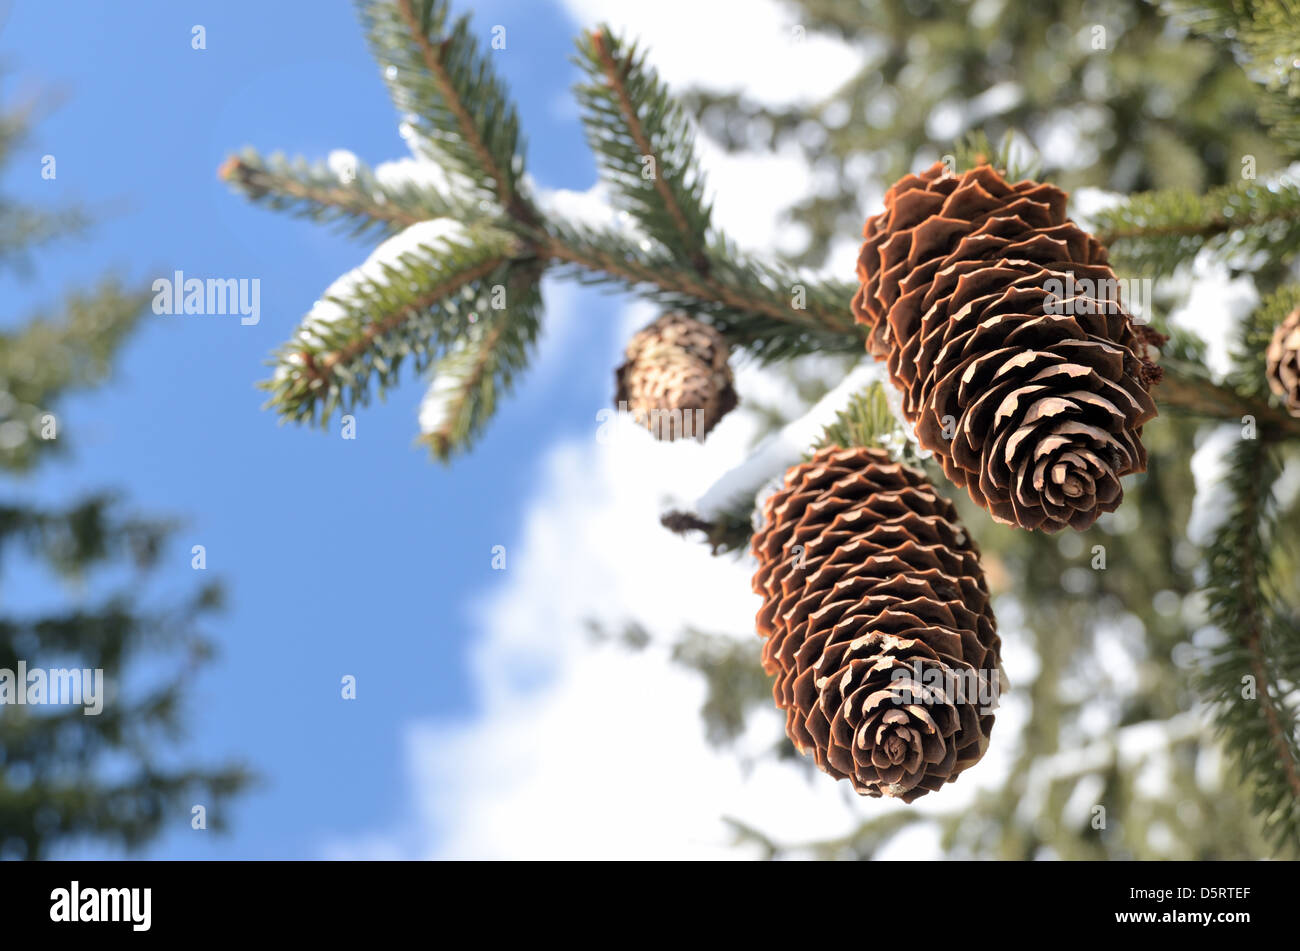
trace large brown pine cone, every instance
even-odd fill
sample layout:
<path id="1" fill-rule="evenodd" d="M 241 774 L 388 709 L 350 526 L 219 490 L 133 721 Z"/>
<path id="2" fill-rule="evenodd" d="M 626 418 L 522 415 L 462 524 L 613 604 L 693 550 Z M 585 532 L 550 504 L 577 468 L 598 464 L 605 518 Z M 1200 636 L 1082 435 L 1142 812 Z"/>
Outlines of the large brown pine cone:
<path id="1" fill-rule="evenodd" d="M 937 494 L 921 472 L 894 462 L 882 449 L 830 447 L 787 471 L 784 486 L 766 501 L 763 526 L 752 539 L 752 550 L 760 563 L 752 584 L 764 600 L 755 625 L 764 641 L 763 668 L 776 678 L 774 697 L 787 714 L 787 733 L 800 751 L 812 750 L 818 766 L 836 778 L 848 778 L 861 795 L 898 797 L 908 802 L 940 787 L 979 760 L 986 749 L 1003 680 L 998 637 L 977 549 L 960 524 L 953 504 Z"/>
<path id="2" fill-rule="evenodd" d="M 616 371 L 616 404 L 623 404 L 659 439 L 673 440 L 684 436 L 702 439 L 737 403 L 726 341 L 717 330 L 683 313 L 667 313 L 633 336 L 626 350 L 626 361 Z"/>
<path id="3" fill-rule="evenodd" d="M 1026 181 L 1010 184 L 988 165 L 955 176 L 939 162 L 922 174 L 905 176 L 887 191 L 884 212 L 867 219 L 858 266 L 860 287 L 852 303 L 857 321 L 869 325 L 868 351 L 887 362 L 891 380 L 903 392 L 905 416 L 914 424 L 919 442 L 936 455 L 947 475 L 999 521 L 1051 532 L 1069 526 L 1081 530 L 1121 503 L 1120 477 L 1146 470 L 1141 425 L 1157 414 L 1147 388 L 1160 377 L 1148 353 L 1160 335 L 1134 324 L 1122 305 L 1104 247 L 1065 216 L 1066 194 L 1053 186 Z"/>
<path id="4" fill-rule="evenodd" d="M 1300 416 L 1300 307 L 1289 314 L 1277 328 L 1270 342 L 1267 352 L 1267 375 L 1269 386 L 1274 393 L 1285 400 L 1288 411 L 1294 416 Z"/>

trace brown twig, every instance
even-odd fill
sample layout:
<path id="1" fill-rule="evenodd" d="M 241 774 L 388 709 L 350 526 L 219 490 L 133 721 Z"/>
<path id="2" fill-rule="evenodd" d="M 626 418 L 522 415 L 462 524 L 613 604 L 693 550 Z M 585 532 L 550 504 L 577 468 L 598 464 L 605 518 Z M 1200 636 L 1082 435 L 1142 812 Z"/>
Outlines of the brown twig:
<path id="1" fill-rule="evenodd" d="M 1247 397 L 1227 386 L 1208 379 L 1173 361 L 1161 361 L 1163 373 L 1161 381 L 1151 392 L 1157 401 L 1204 417 L 1240 422 L 1243 416 L 1252 416 L 1265 432 L 1272 431 L 1287 437 L 1300 437 L 1300 420 L 1266 402 Z"/>
<path id="2" fill-rule="evenodd" d="M 790 324 L 860 336 L 846 305 L 842 314 L 796 310 L 769 299 L 747 295 L 738 290 L 711 279 L 695 278 L 683 273 L 668 272 L 663 269 L 641 269 L 630 267 L 620 256 L 591 249 L 575 248 L 553 237 L 541 250 L 552 258 L 576 265 L 590 271 L 613 275 L 632 285 L 652 285 L 662 290 L 686 294 L 706 303 L 722 304 L 737 310 L 761 314 Z"/>

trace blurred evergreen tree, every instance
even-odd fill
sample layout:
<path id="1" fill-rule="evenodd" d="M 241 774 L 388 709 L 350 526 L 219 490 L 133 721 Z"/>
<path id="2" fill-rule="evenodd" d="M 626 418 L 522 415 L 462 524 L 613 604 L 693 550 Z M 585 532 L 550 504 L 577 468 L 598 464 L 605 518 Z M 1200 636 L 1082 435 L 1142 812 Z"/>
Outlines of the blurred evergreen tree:
<path id="1" fill-rule="evenodd" d="M 57 407 L 74 390 L 96 387 L 109 377 L 114 358 L 148 306 L 150 295 L 110 277 L 87 289 L 70 292 L 57 306 L 24 319 L 9 318 L 0 334 L 0 467 L 6 474 L 0 506 L 0 549 L 6 605 L 0 617 L 0 669 L 16 680 L 20 662 L 29 670 L 80 669 L 103 670 L 102 712 L 93 716 L 72 705 L 0 705 L 0 858 L 41 859 L 65 845 L 95 843 L 136 849 L 169 828 L 190 829 L 193 805 L 204 805 L 208 829 L 223 826 L 225 804 L 249 779 L 242 768 L 187 766 L 173 749 L 181 735 L 184 691 L 211 651 L 197 627 L 221 603 L 220 587 L 208 583 L 180 602 L 161 605 L 146 603 L 143 587 L 160 562 L 173 526 L 166 521 L 129 514 L 116 496 L 103 492 L 55 508 L 33 503 L 26 479 L 68 446 L 69 427 Z M 6 200 L 0 203 L 0 266 L 20 264 L 34 246 L 84 229 L 87 219 L 78 209 L 54 211 Z M 24 579 L 54 574 L 73 589 L 65 604 L 41 607 L 25 603 Z M 9 162 L 29 125 L 27 113 L 9 113 L 0 119 L 0 165 Z"/>
<path id="2" fill-rule="evenodd" d="M 1259 118 L 1260 93 L 1227 48 L 1196 36 L 1150 3 L 1127 0 L 1046 0 L 1030 3 L 1001 0 L 788 0 L 803 30 L 838 37 L 862 50 L 862 67 L 850 80 L 818 102 L 775 109 L 753 102 L 740 90 L 698 90 L 685 99 L 699 116 L 702 131 L 731 150 L 765 150 L 797 143 L 818 176 L 819 190 L 789 210 L 790 219 L 807 229 L 809 240 L 797 263 L 820 265 L 834 239 L 858 234 L 876 196 L 864 194 L 864 183 L 886 184 L 941 157 L 942 145 L 980 129 L 996 142 L 1009 132 L 1042 150 L 1037 177 L 1069 189 L 1090 185 L 1122 193 L 1180 187 L 1196 191 L 1238 179 L 1240 155 L 1256 155 L 1261 168 L 1277 167 L 1280 152 Z"/>
<path id="3" fill-rule="evenodd" d="M 1002 139 L 1004 167 L 1054 136 L 1073 135 L 1073 151 L 1036 151 L 1036 177 L 1075 187 L 1091 185 L 1124 193 L 1150 188 L 1108 215 L 1101 230 L 1122 278 L 1177 274 L 1185 290 L 1191 258 L 1244 211 L 1243 157 L 1261 178 L 1283 173 L 1292 154 L 1265 126 L 1278 112 L 1276 98 L 1242 71 L 1239 52 L 1221 36 L 1207 38 L 1148 3 L 932 3 L 927 0 L 789 0 L 799 22 L 859 44 L 868 52 L 862 72 L 811 110 L 772 111 L 725 90 L 693 93 L 703 128 L 731 149 L 766 149 L 790 139 L 801 143 L 826 188 L 788 212 L 811 236 L 800 262 L 822 262 L 834 239 L 856 233 L 875 208 L 862 206 L 864 180 L 882 184 L 939 158 L 933 117 L 947 114 L 959 166 L 994 157 L 990 140 Z M 934 469 L 934 485 L 954 499 L 981 547 L 1004 635 L 1028 639 L 1039 664 L 1033 678 L 1013 681 L 1011 693 L 1029 701 L 1028 720 L 1008 781 L 968 809 L 938 817 L 945 852 L 953 858 L 1222 859 L 1294 853 L 1294 835 L 1277 823 L 1296 810 L 1296 793 L 1282 781 L 1261 781 L 1244 762 L 1232 769 L 1194 711 L 1221 634 L 1206 584 L 1203 549 L 1187 537 L 1195 486 L 1191 456 L 1212 426 L 1168 406 L 1143 434 L 1151 457 L 1147 474 L 1134 480 L 1123 507 L 1086 532 L 1047 536 L 993 524 Z M 902 828 L 932 818 L 890 809 L 831 841 L 774 843 L 759 830 L 735 823 L 737 841 L 760 845 L 765 855 L 868 858 Z M 704 712 L 709 737 L 737 735 L 737 712 L 771 703 L 766 684 L 738 697 L 731 663 L 694 664 L 712 685 Z M 1271 227 L 1245 236 L 1257 258 L 1233 266 L 1250 272 L 1262 294 L 1284 288 L 1296 250 L 1297 236 Z M 1262 395 L 1262 350 L 1293 296 L 1284 290 L 1241 328 L 1235 384 Z M 1294 532 L 1270 537 L 1278 602 L 1300 603 Z M 1204 344 L 1175 327 L 1161 363 L 1202 367 Z M 1277 204 L 1278 219 L 1294 220 L 1295 196 L 1257 190 L 1252 209 Z M 1275 656 L 1288 658 L 1297 648 L 1294 612 L 1273 645 Z M 1291 491 L 1268 516 L 1279 525 L 1296 524 L 1298 497 Z M 1173 209 L 1182 214 L 1190 238 L 1147 226 Z M 1251 752 L 1284 771 L 1287 755 L 1265 736 Z M 1157 326 L 1181 298 L 1165 284 L 1157 286 Z M 1249 658 L 1220 672 L 1234 700 Z M 1282 677 L 1282 701 L 1295 723 L 1295 683 Z M 1229 715 L 1252 716 L 1261 704 L 1228 704 Z M 1251 804 L 1275 834 L 1262 835 Z M 688 631 L 682 644 L 695 645 L 700 634 Z M 1296 463 L 1294 447 L 1277 454 Z M 1241 735 L 1228 733 L 1230 752 Z"/>

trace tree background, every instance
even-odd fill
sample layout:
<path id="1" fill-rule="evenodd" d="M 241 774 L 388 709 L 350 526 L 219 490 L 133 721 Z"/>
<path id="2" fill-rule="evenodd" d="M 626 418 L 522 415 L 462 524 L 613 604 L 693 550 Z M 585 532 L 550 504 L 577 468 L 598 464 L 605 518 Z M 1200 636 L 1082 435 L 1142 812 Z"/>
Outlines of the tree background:
<path id="1" fill-rule="evenodd" d="M 956 498 L 982 547 L 1003 631 L 1015 624 L 1038 658 L 1037 670 L 1012 687 L 1030 705 L 1013 766 L 1001 784 L 984 790 L 973 804 L 935 815 L 944 853 L 952 857 L 1041 858 L 1248 858 L 1274 854 L 1250 813 L 1253 779 L 1222 763 L 1219 744 L 1197 720 L 1196 674 L 1216 637 L 1195 550 L 1209 542 L 1204 509 L 1192 517 L 1199 484 L 1203 506 L 1214 445 L 1195 462 L 1215 428 L 1166 410 L 1144 433 L 1152 462 L 1128 491 L 1125 504 L 1091 531 L 1050 537 L 992 525 L 963 498 Z M 826 171 L 817 193 L 789 209 L 786 218 L 809 236 L 797 260 L 821 264 L 836 239 L 864 217 L 859 201 L 863 168 L 890 179 L 940 158 L 935 138 L 979 133 L 1018 141 L 1042 180 L 1121 193 L 1159 189 L 1202 191 L 1241 180 L 1246 157 L 1274 174 L 1286 171 L 1285 155 L 1258 116 L 1268 94 L 1240 68 L 1241 47 L 1193 33 L 1171 5 L 1109 3 L 960 5 L 799 1 L 795 18 L 811 29 L 861 41 L 864 69 L 809 112 L 757 108 L 736 90 L 697 90 L 692 97 L 705 130 L 730 149 L 764 148 L 797 138 L 815 169 Z M 1219 281 L 1237 278 L 1271 291 L 1293 267 L 1293 243 L 1281 239 L 1251 264 L 1206 254 L 1181 262 L 1176 278 L 1159 283 L 1157 324 L 1214 337 L 1245 315 L 1213 313 L 1218 300 L 1190 277 L 1208 271 Z M 708 653 L 709 636 L 689 631 L 678 652 L 712 683 L 705 715 L 711 737 L 733 736 L 745 710 L 765 699 L 761 685 L 742 679 L 757 651 L 724 649 L 725 663 Z M 775 842 L 760 829 L 737 825 L 738 839 L 757 843 L 765 853 L 867 858 L 909 823 L 928 821 L 913 811 L 885 810 L 836 836 L 808 843 Z M 1298 580 L 1291 536 L 1278 533 L 1281 596 L 1294 602 Z M 1278 524 L 1295 524 L 1294 468 L 1279 499 Z M 1161 276 L 1151 267 L 1127 267 L 1122 247 L 1114 249 L 1120 276 Z M 1104 568 L 1098 570 L 1094 545 L 1105 546 Z M 1235 438 L 1230 423 L 1216 433 L 1221 441 Z"/>
<path id="2" fill-rule="evenodd" d="M 656 522 L 666 508 L 689 506 L 768 431 L 799 414 L 846 371 L 845 357 L 807 357 L 777 374 L 742 360 L 740 388 L 749 403 L 702 446 L 656 447 L 636 432 L 592 433 L 621 341 L 655 311 L 635 304 L 620 322 L 593 295 L 546 284 L 547 313 L 589 345 L 563 366 L 564 388 L 531 387 L 528 373 L 480 449 L 449 476 L 392 453 L 409 438 L 410 399 L 362 417 L 391 440 L 357 453 L 315 433 L 278 432 L 254 415 L 247 371 L 287 330 L 313 294 L 358 257 L 264 212 L 236 213 L 222 194 L 199 208 L 199 220 L 237 222 L 245 237 L 243 257 L 198 254 L 191 228 L 174 232 L 187 271 L 267 276 L 267 337 L 184 329 L 181 348 L 221 348 L 222 377 L 191 361 L 155 359 L 150 372 L 192 375 L 214 398 L 185 401 L 192 412 L 213 404 L 239 423 L 223 431 L 212 413 L 206 453 L 190 426 L 168 434 L 215 472 L 229 455 L 257 460 L 267 482 L 245 499 L 285 542 L 272 565 L 239 548 L 237 588 L 276 592 L 232 640 L 243 675 L 303 669 L 271 716 L 258 714 L 257 743 L 301 794 L 261 806 L 262 826 L 351 821 L 329 854 L 540 855 L 1171 855 L 1268 854 L 1246 809 L 1250 783 L 1226 764 L 1194 709 L 1198 644 L 1213 640 L 1190 549 L 1177 537 L 1152 544 L 1128 518 L 1177 529 L 1216 508 L 1206 477 L 1228 444 L 1167 413 L 1146 437 L 1176 491 L 1157 495 L 1133 487 L 1119 516 L 1094 530 L 1107 541 L 1108 569 L 1094 573 L 1089 548 L 1060 540 L 1010 538 L 969 512 L 988 557 L 1013 689 L 981 768 L 910 813 L 853 797 L 791 757 L 756 671 L 748 566 L 667 534 Z M 698 143 L 720 222 L 747 248 L 825 264 L 825 276 L 849 283 L 858 231 L 896 169 L 942 154 L 965 126 L 1026 131 L 1049 173 L 1068 186 L 1208 185 L 1236 180 L 1238 150 L 1258 157 L 1261 176 L 1283 167 L 1251 117 L 1258 94 L 1224 49 L 1167 24 L 1146 4 L 1035 12 L 984 5 L 755 5 L 741 23 L 721 5 L 678 4 L 649 14 L 619 12 L 677 91 L 702 79 L 703 127 L 742 147 L 730 155 L 707 140 Z M 372 63 L 363 81 L 338 79 L 359 41 L 354 23 L 327 71 L 295 59 L 233 111 L 208 155 L 185 154 L 186 185 L 161 194 L 185 202 L 240 137 L 319 156 L 335 144 L 362 141 L 373 163 L 402 149 L 360 124 L 390 122 Z M 411 813 L 394 820 L 392 803 L 358 822 L 321 776 L 360 788 L 381 782 L 369 751 L 390 748 L 409 707 L 369 722 L 312 703 L 311 683 L 328 683 L 342 666 L 381 656 L 401 670 L 366 702 L 471 695 L 460 725 L 444 711 L 404 732 Z M 1205 334 L 1208 370 L 1227 373 L 1231 336 L 1269 283 L 1208 262 L 1173 281 L 1160 309 Z M 541 22 L 542 42 L 516 6 L 481 4 L 476 24 L 506 23 L 513 46 L 499 61 L 523 107 L 526 130 L 572 107 L 537 102 L 535 78 L 564 56 L 574 24 Z M 609 199 L 545 133 L 533 132 L 529 152 L 540 184 L 576 189 L 548 196 L 576 212 Z M 965 122 L 960 105 L 1019 74 L 1032 104 L 986 96 L 978 122 Z M 433 663 L 429 643 L 467 632 L 464 663 Z M 584 28 L 613 13 L 604 3 L 572 1 L 565 8 Z M 194 102 L 220 101 L 242 69 L 220 69 Z M 771 117 L 742 121 L 760 103 L 794 117 L 772 150 Z M 333 774 L 293 758 L 303 747 L 339 753 Z M 541 429 L 562 434 L 537 463 L 522 451 Z M 832 91 L 861 73 L 859 103 L 839 109 Z M 810 194 L 827 200 L 803 205 L 808 230 L 776 213 Z M 292 47 L 293 23 L 267 29 L 267 48 Z M 507 541 L 510 569 L 490 575 L 490 545 Z M 283 103 L 285 119 L 260 118 L 253 100 Z M 208 480 L 202 506 L 234 516 Z M 893 58 L 886 90 L 867 63 Z M 1076 208 L 1101 209 L 1106 196 L 1081 191 Z M 247 686 L 263 698 L 285 684 L 265 678 Z M 1112 45 L 1100 52 L 1087 44 L 1100 22 Z M 1091 829 L 1094 806 L 1107 807 L 1107 829 Z M 286 268 L 291 260 L 316 266 L 305 279 Z M 290 711 L 313 724 L 290 737 Z M 473 583 L 479 590 L 462 602 L 451 593 Z M 1295 504 L 1283 477 L 1282 516 Z M 486 498 L 491 509 L 456 521 Z M 336 598 L 341 584 L 368 597 Z M 257 522 L 233 519 L 250 538 Z M 1179 146 L 1155 144 L 1161 129 Z"/>

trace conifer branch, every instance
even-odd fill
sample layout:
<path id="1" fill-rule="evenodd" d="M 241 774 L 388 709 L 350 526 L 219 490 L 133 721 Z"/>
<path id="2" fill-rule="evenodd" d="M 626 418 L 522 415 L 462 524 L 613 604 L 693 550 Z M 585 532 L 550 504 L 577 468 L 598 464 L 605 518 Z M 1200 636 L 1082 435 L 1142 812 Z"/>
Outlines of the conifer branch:
<path id="1" fill-rule="evenodd" d="M 468 448 L 480 434 L 496 408 L 497 394 L 509 391 L 515 374 L 524 368 L 540 327 L 541 300 L 538 283 L 541 268 L 535 260 L 511 267 L 506 283 L 501 288 L 507 295 L 503 301 L 490 301 L 470 332 L 456 342 L 434 367 L 431 385 L 420 409 L 421 440 L 439 460 L 446 462 L 456 450 Z"/>
<path id="2" fill-rule="evenodd" d="M 847 306 L 854 288 L 846 283 L 813 279 L 743 256 L 722 234 L 707 238 L 709 210 L 701 199 L 702 179 L 695 170 L 690 129 L 674 100 L 634 49 L 626 51 L 604 27 L 578 45 L 591 82 L 579 87 L 590 138 L 611 178 L 652 240 L 540 215 L 518 190 L 517 118 L 488 62 L 475 48 L 465 17 L 441 40 L 448 13 L 445 0 L 362 0 L 363 19 L 398 105 L 419 125 L 416 142 L 454 172 L 484 183 L 508 213 L 491 224 L 510 231 L 517 246 L 486 261 L 467 261 L 463 269 L 468 285 L 522 253 L 565 268 L 582 282 L 616 282 L 666 307 L 684 308 L 720 329 L 731 343 L 768 362 L 810 352 L 861 353 L 864 335 Z M 326 332 L 331 348 L 298 345 L 281 354 L 272 403 L 295 420 L 315 411 L 317 401 L 336 406 L 342 387 L 353 388 L 348 400 L 365 399 L 364 384 L 373 365 L 383 385 L 391 376 L 389 362 L 413 353 L 418 364 L 453 350 L 457 335 L 447 324 L 407 321 L 461 286 L 454 278 L 445 288 L 431 287 L 420 275 L 395 278 L 391 290 L 371 286 L 364 319 L 359 311 Z M 1170 268 L 1216 236 L 1247 235 L 1233 247 L 1277 241 L 1300 244 L 1300 191 L 1290 185 L 1268 186 L 1251 183 L 1219 189 L 1206 196 L 1167 192 L 1134 197 L 1128 205 L 1107 213 L 1102 235 L 1139 263 Z M 445 213 L 476 227 L 494 214 L 422 189 L 410 196 L 374 191 L 371 172 L 357 175 L 358 188 L 344 188 L 303 165 L 265 167 L 248 157 L 229 161 L 224 173 L 252 199 L 324 220 L 346 220 L 388 232 Z M 1249 414 L 1278 436 L 1300 437 L 1300 425 L 1260 395 L 1215 382 L 1197 368 L 1171 361 L 1154 395 L 1161 403 L 1213 418 L 1236 419 Z M 999 147 L 971 139 L 959 151 L 990 151 L 1010 165 L 1013 142 L 1006 138 Z M 677 169 L 646 182 L 638 172 L 646 155 Z M 413 282 L 427 289 L 427 296 L 413 296 L 404 289 Z"/>
<path id="3" fill-rule="evenodd" d="M 41 311 L 13 331 L 0 331 L 0 378 L 6 406 L 0 410 L 0 421 L 22 423 L 21 438 L 10 437 L 0 448 L 0 467 L 23 472 L 47 453 L 66 449 L 67 438 L 44 438 L 40 435 L 57 402 L 69 391 L 98 385 L 109 376 L 112 360 L 147 308 L 150 296 L 144 289 L 129 288 L 109 277 L 93 287 L 71 291 L 55 310 Z"/>
<path id="4" fill-rule="evenodd" d="M 351 237 L 377 232 L 390 236 L 413 224 L 438 217 L 463 217 L 464 211 L 432 188 L 408 183 L 389 187 L 378 180 L 372 170 L 358 164 L 350 181 L 344 181 L 321 162 L 309 164 L 303 157 L 290 160 L 276 154 L 265 162 L 252 150 L 230 157 L 218 169 L 218 176 L 255 203 L 320 222 L 349 224 Z"/>
<path id="5" fill-rule="evenodd" d="M 468 15 L 462 17 L 446 31 L 449 12 L 446 0 L 361 0 L 362 16 L 370 36 L 372 49 L 382 65 L 395 101 L 414 123 L 421 142 L 437 155 L 450 161 L 459 172 L 491 193 L 502 208 L 520 221 L 537 222 L 537 213 L 519 188 L 523 162 L 519 149 L 518 117 L 488 59 L 481 54 L 470 31 Z"/>
<path id="6" fill-rule="evenodd" d="M 730 552 L 739 551 L 749 545 L 753 533 L 752 514 L 754 509 L 751 505 L 733 512 L 721 513 L 711 519 L 706 519 L 693 512 L 672 509 L 661 516 L 660 522 L 663 527 L 678 535 L 684 536 L 693 531 L 701 532 L 713 555 Z"/>
<path id="7" fill-rule="evenodd" d="M 918 466 L 919 461 L 899 419 L 892 410 L 883 384 L 877 380 L 852 397 L 825 429 L 813 448 L 822 448 L 826 446 L 884 448 L 899 461 Z"/>
<path id="8" fill-rule="evenodd" d="M 854 322 L 848 304 L 853 292 L 849 285 L 806 278 L 743 258 L 731 247 L 726 255 L 715 255 L 713 272 L 706 276 L 681 266 L 673 258 L 635 243 L 618 232 L 590 229 L 552 220 L 549 236 L 537 239 L 546 242 L 538 251 L 563 264 L 572 265 L 579 280 L 595 282 L 615 281 L 668 307 L 686 308 L 716 326 L 735 344 L 766 361 L 809 352 L 862 352 L 865 337 Z"/>
<path id="9" fill-rule="evenodd" d="M 1239 422 L 1246 416 L 1252 416 L 1266 436 L 1271 434 L 1277 437 L 1300 438 L 1300 419 L 1269 403 L 1266 396 L 1251 396 L 1230 385 L 1214 382 L 1203 369 L 1168 358 L 1163 358 L 1159 363 L 1164 372 L 1160 383 L 1153 391 L 1153 396 L 1164 406 L 1173 407 L 1203 418 Z"/>
<path id="10" fill-rule="evenodd" d="M 1131 272 L 1165 274 L 1194 257 L 1202 248 L 1222 245 L 1225 250 L 1242 257 L 1261 250 L 1275 256 L 1300 251 L 1300 188 L 1291 182 L 1264 183 L 1255 180 L 1215 188 L 1203 195 L 1180 189 L 1136 194 L 1119 206 L 1097 213 L 1098 238 Z"/>
<path id="11" fill-rule="evenodd" d="M 576 89 L 579 101 L 585 108 L 584 120 L 590 142 L 606 172 L 648 232 L 704 276 L 711 266 L 705 247 L 711 209 L 703 202 L 703 178 L 695 162 L 691 130 L 682 109 L 634 47 L 624 50 L 624 44 L 603 25 L 579 42 L 580 62 L 592 80 Z"/>
<path id="12" fill-rule="evenodd" d="M 317 419 L 325 425 L 334 410 L 368 402 L 370 375 L 377 376 L 380 395 L 395 378 L 403 360 L 410 356 L 418 370 L 466 334 L 485 305 L 485 289 L 501 277 L 511 260 L 508 244 L 480 232 L 469 244 L 449 240 L 436 247 L 424 246 L 382 266 L 386 280 L 362 277 L 346 296 L 326 299 L 326 304 L 340 309 L 340 315 L 329 320 L 309 315 L 296 336 L 277 353 L 277 372 L 263 387 L 273 392 L 268 405 L 290 420 Z"/>
<path id="13" fill-rule="evenodd" d="M 345 346 L 327 353 L 319 360 L 307 349 L 300 351 L 304 364 L 304 374 L 313 382 L 322 381 L 338 364 L 352 361 L 374 343 L 375 339 L 393 332 L 419 312 L 434 305 L 464 287 L 486 277 L 504 263 L 504 258 L 490 257 L 471 268 L 454 275 L 407 303 L 397 312 L 367 325 L 362 332 Z"/>
<path id="14" fill-rule="evenodd" d="M 421 438 L 430 448 L 435 457 L 443 461 L 448 459 L 457 439 L 458 430 L 469 431 L 474 413 L 470 410 L 474 392 L 480 389 L 489 372 L 489 368 L 505 329 L 504 321 L 497 319 L 486 325 L 477 339 L 468 339 L 462 342 L 457 357 L 464 357 L 467 364 L 463 377 L 455 386 L 452 396 L 438 416 L 438 420 Z M 433 381 L 436 388 L 448 374 L 447 370 L 440 368 Z"/>
<path id="15" fill-rule="evenodd" d="M 957 170 L 966 171 L 985 164 L 993 166 L 1009 181 L 1039 177 L 1042 165 L 1042 156 L 1026 144 L 1022 143 L 1011 130 L 1007 130 L 995 146 L 982 128 L 968 132 L 954 143 L 952 156 Z"/>
<path id="16" fill-rule="evenodd" d="M 1267 296 L 1244 320 L 1231 354 L 1232 364 L 1226 383 L 1235 391 L 1256 400 L 1267 402 L 1273 398 L 1268 382 L 1267 365 L 1267 351 L 1276 328 L 1292 312 L 1300 307 L 1300 284 L 1286 284 Z M 1300 420 L 1281 409 L 1277 409 L 1278 423 L 1283 416 L 1290 426 L 1282 428 L 1293 433 L 1300 432 Z"/>
<path id="17" fill-rule="evenodd" d="M 1207 588 L 1211 618 L 1229 640 L 1215 650 L 1202 677 L 1202 685 L 1214 707 L 1219 731 L 1231 738 L 1229 745 L 1244 772 L 1256 778 L 1255 805 L 1267 832 L 1282 845 L 1294 848 L 1300 841 L 1300 754 L 1297 748 L 1297 715 L 1285 705 L 1286 688 L 1280 683 L 1272 660 L 1279 639 L 1278 610 L 1271 597 L 1271 560 L 1274 512 L 1271 488 L 1280 471 L 1272 448 L 1266 439 L 1241 439 L 1232 450 L 1226 484 L 1233 501 L 1207 552 L 1208 579 Z M 1244 688 L 1248 673 L 1254 690 L 1248 697 Z"/>
<path id="18" fill-rule="evenodd" d="M 503 207 L 509 207 L 513 197 L 512 185 L 484 143 L 473 119 L 460 98 L 452 77 L 447 71 L 443 56 L 446 40 L 434 47 L 421 24 L 416 17 L 412 0 L 398 0 L 398 7 L 424 62 L 426 67 L 437 83 L 446 106 L 452 113 L 465 141 L 475 153 L 480 165 L 491 177 L 496 186 L 497 196 Z M 424 14 L 428 17 L 428 6 Z"/>
<path id="19" fill-rule="evenodd" d="M 1300 154 L 1300 73 L 1295 66 L 1297 50 L 1295 38 L 1296 23 L 1300 21 L 1300 4 L 1293 0 L 1164 0 L 1162 6 L 1197 33 L 1229 42 L 1251 77 L 1264 86 L 1267 92 L 1260 105 L 1260 117 L 1272 130 L 1274 138 L 1288 146 L 1294 154 Z"/>

